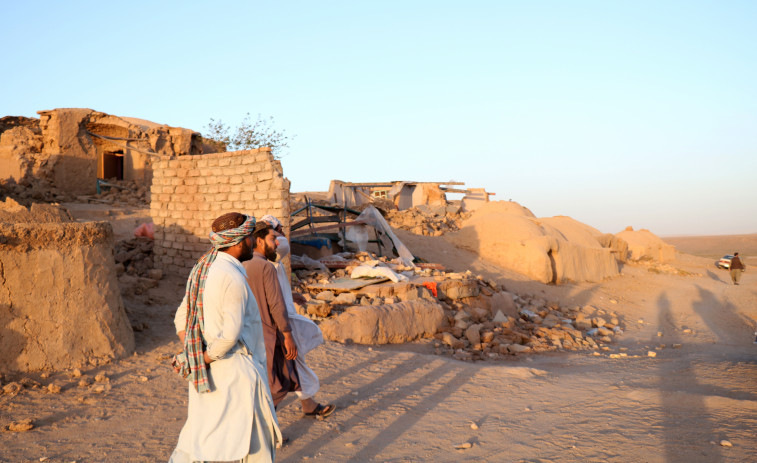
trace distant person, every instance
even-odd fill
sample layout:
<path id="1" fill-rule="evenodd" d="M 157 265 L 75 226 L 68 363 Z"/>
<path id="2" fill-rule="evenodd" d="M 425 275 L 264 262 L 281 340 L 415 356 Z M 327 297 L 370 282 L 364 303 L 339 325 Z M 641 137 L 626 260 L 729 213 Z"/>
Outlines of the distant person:
<path id="1" fill-rule="evenodd" d="M 739 257 L 739 253 L 735 252 L 730 265 L 730 274 L 734 285 L 739 285 L 739 281 L 742 273 L 745 269 L 744 265 Z"/>
<path id="2" fill-rule="evenodd" d="M 287 239 L 284 235 L 281 223 L 278 219 L 270 215 L 265 215 L 259 221 L 268 223 L 273 229 L 275 234 L 276 254 L 277 259 L 272 260 L 267 256 L 276 270 L 277 275 L 282 294 L 286 307 L 293 335 L 297 348 L 297 355 L 295 362 L 301 389 L 294 393 L 301 402 L 303 413 L 307 416 L 319 416 L 324 418 L 332 413 L 336 407 L 332 404 L 321 405 L 313 399 L 320 387 L 320 383 L 316 373 L 306 364 L 305 354 L 324 343 L 323 336 L 319 327 L 310 319 L 297 313 L 294 304 L 289 275 L 281 260 L 289 255 L 290 247 Z"/>
<path id="3" fill-rule="evenodd" d="M 256 218 L 238 213 L 228 213 L 213 221 L 210 238 L 213 248 L 200 258 L 193 268 L 186 286 L 185 297 L 178 309 L 174 321 L 177 333 L 184 346 L 183 352 L 174 357 L 174 369 L 189 381 L 188 417 L 169 463 L 188 463 L 198 461 L 219 461 L 270 462 L 275 460 L 275 449 L 282 440 L 267 380 L 265 346 L 261 321 L 255 298 L 246 281 L 246 274 L 241 262 L 252 258 L 252 235 Z"/>

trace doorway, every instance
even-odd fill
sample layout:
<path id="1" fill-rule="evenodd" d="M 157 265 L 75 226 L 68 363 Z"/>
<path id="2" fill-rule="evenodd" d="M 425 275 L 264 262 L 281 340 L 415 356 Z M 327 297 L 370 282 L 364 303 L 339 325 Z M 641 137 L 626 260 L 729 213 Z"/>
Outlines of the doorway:
<path id="1" fill-rule="evenodd" d="M 124 163 L 123 152 L 119 150 L 115 152 L 109 152 L 103 153 L 103 172 L 102 179 L 110 179 L 123 180 Z"/>

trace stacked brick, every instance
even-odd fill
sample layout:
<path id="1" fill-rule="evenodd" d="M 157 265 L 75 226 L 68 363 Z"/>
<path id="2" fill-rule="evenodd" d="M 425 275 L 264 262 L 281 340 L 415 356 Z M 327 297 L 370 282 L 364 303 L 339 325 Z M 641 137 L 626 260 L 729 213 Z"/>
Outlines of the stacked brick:
<path id="1" fill-rule="evenodd" d="M 284 178 L 280 162 L 275 160 L 269 148 L 179 157 L 173 159 L 154 161 L 153 166 L 153 180 L 151 188 L 151 214 L 155 227 L 155 241 L 153 252 L 156 267 L 168 273 L 188 274 L 194 264 L 210 247 L 208 237 L 212 221 L 222 214 L 235 211 L 260 217 L 269 213 L 279 219 L 286 229 L 289 225 L 289 181 Z"/>

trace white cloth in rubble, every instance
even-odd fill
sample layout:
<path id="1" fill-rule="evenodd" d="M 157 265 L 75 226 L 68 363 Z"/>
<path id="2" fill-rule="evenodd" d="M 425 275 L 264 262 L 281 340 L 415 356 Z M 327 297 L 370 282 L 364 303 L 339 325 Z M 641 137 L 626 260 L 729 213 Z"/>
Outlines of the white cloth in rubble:
<path id="1" fill-rule="evenodd" d="M 246 273 L 240 261 L 222 251 L 209 269 L 203 295 L 204 323 L 203 335 L 206 342 L 208 355 L 215 360 L 210 365 L 209 372 L 211 392 L 200 394 L 188 383 L 189 399 L 187 420 L 181 431 L 176 449 L 170 461 L 227 461 L 247 458 L 247 461 L 273 461 L 275 457 L 275 445 L 282 440 L 268 384 L 265 348 L 261 320 L 255 299 L 246 281 Z M 174 320 L 177 332 L 185 330 L 186 305 L 182 302 Z"/>
<path id="2" fill-rule="evenodd" d="M 408 281 L 409 279 L 406 275 L 398 274 L 387 267 L 376 264 L 379 261 L 370 261 L 354 268 L 350 274 L 350 278 L 355 279 L 363 277 L 385 277 L 396 283 L 402 281 Z"/>
<path id="3" fill-rule="evenodd" d="M 285 266 L 279 262 L 275 262 L 275 267 L 284 298 L 292 330 L 292 334 L 298 349 L 298 355 L 295 360 L 298 376 L 300 381 L 301 391 L 296 391 L 295 395 L 301 400 L 313 397 L 320 388 L 320 382 L 314 371 L 306 364 L 305 355 L 313 349 L 324 343 L 323 335 L 319 327 L 310 319 L 297 313 L 293 301 L 291 287 Z"/>

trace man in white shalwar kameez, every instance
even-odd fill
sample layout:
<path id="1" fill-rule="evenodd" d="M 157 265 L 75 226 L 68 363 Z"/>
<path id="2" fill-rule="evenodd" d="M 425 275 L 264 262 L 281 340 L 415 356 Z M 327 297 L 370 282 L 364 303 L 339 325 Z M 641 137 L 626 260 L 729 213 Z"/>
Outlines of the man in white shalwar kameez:
<path id="1" fill-rule="evenodd" d="M 180 434 L 178 443 L 169 463 L 207 461 L 272 462 L 275 458 L 275 449 L 281 438 L 267 379 L 265 346 L 260 316 L 255 299 L 246 281 L 246 273 L 241 262 L 250 258 L 252 254 L 249 235 L 254 228 L 255 219 L 234 212 L 220 217 L 214 222 L 211 237 L 216 254 L 208 266 L 204 255 L 195 268 L 205 263 L 205 279 L 198 275 L 195 279 L 200 289 L 193 294 L 199 300 L 201 337 L 206 350 L 201 354 L 207 371 L 206 387 L 198 386 L 199 379 L 189 383 L 188 418 Z M 180 362 L 190 355 L 188 336 L 193 307 L 187 301 L 192 299 L 189 282 L 187 294 L 177 312 L 174 320 L 177 333 L 185 344 L 185 351 L 177 357 Z M 195 373 L 195 365 L 190 370 L 185 361 L 182 371 Z"/>
<path id="2" fill-rule="evenodd" d="M 277 234 L 276 243 L 276 253 L 279 261 L 271 261 L 276 269 L 278 278 L 297 349 L 298 354 L 295 360 L 301 390 L 294 392 L 302 404 L 303 412 L 309 416 L 318 416 L 325 417 L 333 413 L 336 407 L 332 404 L 322 405 L 317 403 L 314 398 L 320 387 L 320 383 L 316 373 L 306 364 L 305 355 L 313 349 L 324 343 L 323 335 L 319 327 L 310 319 L 297 313 L 294 304 L 289 276 L 286 268 L 281 261 L 289 254 L 290 250 L 288 241 L 284 235 L 281 222 L 271 215 L 265 215 L 260 220 L 269 224 Z"/>

